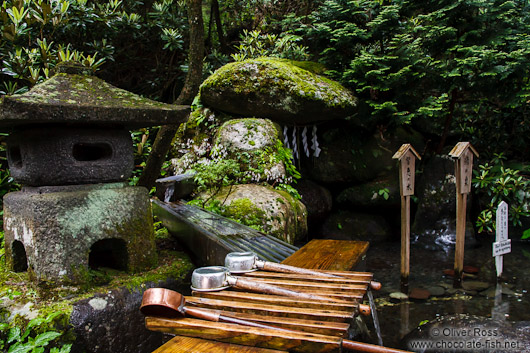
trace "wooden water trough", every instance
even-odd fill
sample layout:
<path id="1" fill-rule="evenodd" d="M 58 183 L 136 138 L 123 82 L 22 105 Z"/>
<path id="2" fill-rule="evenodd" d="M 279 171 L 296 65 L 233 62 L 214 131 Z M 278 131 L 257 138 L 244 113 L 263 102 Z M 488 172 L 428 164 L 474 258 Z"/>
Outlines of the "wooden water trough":
<path id="1" fill-rule="evenodd" d="M 269 235 L 265 234 L 221 216 L 197 207 L 192 206 L 180 201 L 168 203 L 157 200 L 152 201 L 153 214 L 158 217 L 166 228 L 182 243 L 188 248 L 195 258 L 196 263 L 203 265 L 218 265 L 223 263 L 227 253 L 238 251 L 250 251 L 255 253 L 260 259 L 275 262 L 280 262 L 292 255 L 299 248 Z"/>

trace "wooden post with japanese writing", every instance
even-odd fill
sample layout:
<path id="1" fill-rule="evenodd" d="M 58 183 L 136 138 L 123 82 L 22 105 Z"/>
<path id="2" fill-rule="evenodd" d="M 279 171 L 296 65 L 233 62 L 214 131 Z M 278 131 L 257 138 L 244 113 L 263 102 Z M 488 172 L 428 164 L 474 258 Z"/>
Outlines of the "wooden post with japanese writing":
<path id="1" fill-rule="evenodd" d="M 401 274 L 401 291 L 406 294 L 408 294 L 408 280 L 410 272 L 410 196 L 414 194 L 415 170 L 415 162 L 416 158 L 421 159 L 420 155 L 418 154 L 410 144 L 403 144 L 398 151 L 394 154 L 393 159 L 398 159 L 400 172 L 399 176 L 400 182 L 401 208 L 401 266 L 400 270 Z"/>
<path id="2" fill-rule="evenodd" d="M 457 288 L 461 288 L 463 275 L 464 253 L 465 237 L 466 221 L 467 195 L 471 190 L 473 162 L 473 156 L 478 157 L 478 153 L 469 142 L 458 142 L 449 154 L 455 161 L 456 198 L 456 242 L 455 246 L 454 279 L 453 287 Z"/>

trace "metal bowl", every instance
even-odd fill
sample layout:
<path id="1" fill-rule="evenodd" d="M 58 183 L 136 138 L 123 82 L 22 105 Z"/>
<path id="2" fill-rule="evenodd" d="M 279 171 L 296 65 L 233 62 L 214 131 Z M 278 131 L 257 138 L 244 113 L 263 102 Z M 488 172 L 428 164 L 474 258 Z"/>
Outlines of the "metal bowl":
<path id="1" fill-rule="evenodd" d="M 184 305 L 184 297 L 179 293 L 168 289 L 160 288 L 150 288 L 144 292 L 140 309 L 143 314 L 147 316 L 170 317 L 170 318 L 177 317 L 182 315 L 182 308 Z"/>
<path id="2" fill-rule="evenodd" d="M 225 267 L 232 273 L 243 273 L 255 271 L 259 268 L 256 267 L 256 255 L 252 252 L 232 252 L 227 254 L 225 258 Z"/>
<path id="3" fill-rule="evenodd" d="M 207 267 L 202 267 L 194 270 L 192 274 L 191 283 L 191 289 L 197 291 L 214 291 L 221 290 L 225 289 L 229 287 L 227 280 L 227 275 L 230 273 L 226 267 L 218 266 L 209 266 Z"/>

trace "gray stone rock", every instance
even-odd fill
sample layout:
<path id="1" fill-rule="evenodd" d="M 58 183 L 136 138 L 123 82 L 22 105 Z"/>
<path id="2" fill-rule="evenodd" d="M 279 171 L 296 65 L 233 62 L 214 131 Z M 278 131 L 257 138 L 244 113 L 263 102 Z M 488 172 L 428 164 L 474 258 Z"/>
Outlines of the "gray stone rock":
<path id="1" fill-rule="evenodd" d="M 274 124 L 269 119 L 263 119 L 250 118 L 246 119 L 236 119 L 227 121 L 218 129 L 212 151 L 216 155 L 224 159 L 233 159 L 241 163 L 241 170 L 263 170 L 263 173 L 253 172 L 252 182 L 271 181 L 285 181 L 286 177 L 286 171 L 283 162 L 275 159 L 273 154 L 277 152 L 280 143 L 279 138 L 279 133 Z"/>
<path id="2" fill-rule="evenodd" d="M 155 283 L 148 283 L 139 288 L 132 289 L 124 288 L 114 289 L 107 292 L 97 294 L 89 298 L 76 302 L 73 306 L 73 310 L 70 316 L 70 322 L 75 333 L 76 339 L 71 351 L 73 353 L 82 353 L 86 352 L 97 353 L 110 353 L 121 352 L 126 353 L 151 352 L 163 344 L 168 338 L 161 333 L 150 331 L 145 328 L 144 316 L 139 310 L 143 294 L 147 288 L 154 287 Z M 169 280 L 156 286 L 175 290 L 184 294 L 189 293 L 189 284 Z"/>
<path id="3" fill-rule="evenodd" d="M 427 289 L 433 297 L 434 296 L 443 296 L 445 293 L 445 288 L 440 286 L 430 286 L 432 287 L 428 287 Z"/>
<path id="4" fill-rule="evenodd" d="M 83 184 L 126 181 L 132 173 L 134 163 L 132 149 L 132 140 L 129 132 L 125 129 L 81 128 L 44 128 L 40 127 L 18 131 L 10 135 L 7 142 L 8 146 L 8 160 L 11 174 L 16 181 L 22 184 L 31 186 Z"/>
<path id="5" fill-rule="evenodd" d="M 265 232 L 291 244 L 304 238 L 307 234 L 307 213 L 306 208 L 303 203 L 289 195 L 287 192 L 276 190 L 271 187 L 254 184 L 241 184 L 223 188 L 214 198 L 222 202 L 226 210 L 225 216 L 236 216 L 236 218 L 245 215 L 252 217 L 258 215 L 261 217 L 261 225 Z M 209 197 L 206 195 L 200 195 L 201 198 Z"/>
<path id="6" fill-rule="evenodd" d="M 318 223 L 324 220 L 327 215 L 331 212 L 333 200 L 332 201 L 332 196 L 329 190 L 307 179 L 298 180 L 294 186 L 302 197 L 302 202 L 306 207 L 308 214 L 308 223 Z"/>
<path id="7" fill-rule="evenodd" d="M 90 268 L 102 266 L 130 272 L 136 272 L 156 265 L 157 257 L 154 241 L 151 210 L 147 190 L 141 187 L 131 187 L 121 183 L 71 186 L 53 186 L 33 188 L 24 188 L 20 191 L 7 194 L 4 198 L 4 213 L 6 258 L 9 266 L 16 271 L 22 271 L 31 268 L 38 280 L 51 283 L 65 281 L 84 282 L 84 274 Z"/>
<path id="8" fill-rule="evenodd" d="M 476 291 L 481 291 L 486 289 L 490 287 L 490 283 L 479 281 L 463 281 L 462 284 L 463 289 L 467 290 L 465 291 L 471 291 L 469 290 Z"/>
<path id="9" fill-rule="evenodd" d="M 407 300 L 409 298 L 407 294 L 400 292 L 393 292 L 391 293 L 390 293 L 389 297 L 393 299 L 400 300 Z"/>
<path id="10" fill-rule="evenodd" d="M 214 148 L 225 148 L 229 156 L 231 152 L 250 152 L 261 149 L 273 147 L 278 140 L 279 132 L 271 121 L 267 119 L 245 118 L 247 119 L 235 119 L 227 121 L 218 129 Z"/>
<path id="11" fill-rule="evenodd" d="M 323 224 L 319 233 L 323 238 L 333 239 L 371 241 L 370 242 L 387 240 L 392 234 L 391 229 L 383 217 L 379 215 L 348 211 L 339 211 L 330 215 Z"/>
<path id="12" fill-rule="evenodd" d="M 257 58 L 228 64 L 219 69 L 202 83 L 200 90 L 201 99 L 204 104 L 215 109 L 243 116 L 265 118 L 287 124 L 307 124 L 318 121 L 340 119 L 352 114 L 356 111 L 357 100 L 352 93 L 338 83 L 299 67 L 296 62 L 281 59 L 269 58 Z"/>

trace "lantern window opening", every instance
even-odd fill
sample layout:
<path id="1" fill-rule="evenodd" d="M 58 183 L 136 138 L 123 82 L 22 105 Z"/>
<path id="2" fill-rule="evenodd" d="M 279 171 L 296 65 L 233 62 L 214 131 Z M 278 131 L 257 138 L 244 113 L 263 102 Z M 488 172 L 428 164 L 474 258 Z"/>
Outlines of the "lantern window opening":
<path id="1" fill-rule="evenodd" d="M 93 161 L 107 160 L 112 158 L 113 153 L 112 146 L 107 143 L 75 143 L 72 149 L 72 155 L 76 161 L 86 162 Z"/>
<path id="2" fill-rule="evenodd" d="M 22 242 L 15 240 L 11 246 L 12 250 L 13 268 L 13 272 L 26 272 L 28 269 L 28 262 L 26 253 L 25 248 Z"/>
<path id="3" fill-rule="evenodd" d="M 12 146 L 9 146 L 8 151 L 9 158 L 13 166 L 19 169 L 23 167 L 23 161 L 20 146 L 16 145 Z"/>
<path id="4" fill-rule="evenodd" d="M 121 271 L 127 271 L 127 261 L 128 257 L 126 244 L 123 239 L 111 238 L 113 239 L 106 239 L 100 240 L 93 244 L 91 247 L 89 255 L 89 268 L 95 270 L 103 267 Z"/>

